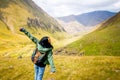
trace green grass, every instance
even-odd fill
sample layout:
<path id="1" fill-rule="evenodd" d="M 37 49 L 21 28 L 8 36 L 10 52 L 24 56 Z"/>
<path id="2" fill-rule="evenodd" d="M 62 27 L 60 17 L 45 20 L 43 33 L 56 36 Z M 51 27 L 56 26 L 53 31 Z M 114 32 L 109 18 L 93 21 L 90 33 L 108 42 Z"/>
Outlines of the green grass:
<path id="1" fill-rule="evenodd" d="M 77 55 L 82 54 L 80 53 L 84 53 L 84 55 L 107 55 L 120 56 L 120 35 L 119 37 L 120 33 L 120 13 L 118 13 L 118 14 L 109 20 L 107 21 L 95 31 L 89 34 L 88 34 L 81 39 L 78 40 L 74 42 L 67 46 L 65 47 L 68 47 L 64 50 L 67 51 L 69 53 L 73 52 Z"/>
<path id="2" fill-rule="evenodd" d="M 55 74 L 50 74 L 50 68 L 48 65 L 46 68 L 43 80 L 51 80 L 49 79 L 54 78 L 54 80 L 119 80 L 120 78 L 120 57 L 108 56 L 85 56 L 81 57 L 77 56 L 64 56 L 54 55 L 54 60 L 57 71 Z M 33 80 L 34 78 L 34 66 L 30 59 L 30 57 L 24 57 L 21 59 L 13 58 L 1 57 L 0 60 L 0 79 L 3 80 L 23 80 L 21 79 L 28 80 Z"/>

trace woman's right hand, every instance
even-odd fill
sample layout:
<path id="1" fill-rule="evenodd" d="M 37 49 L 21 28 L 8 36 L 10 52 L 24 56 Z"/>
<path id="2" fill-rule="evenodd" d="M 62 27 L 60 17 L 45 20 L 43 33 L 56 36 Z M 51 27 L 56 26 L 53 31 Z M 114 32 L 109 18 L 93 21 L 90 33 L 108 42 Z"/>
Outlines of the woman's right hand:
<path id="1" fill-rule="evenodd" d="M 24 32 L 25 29 L 22 27 L 19 29 L 21 32 Z"/>

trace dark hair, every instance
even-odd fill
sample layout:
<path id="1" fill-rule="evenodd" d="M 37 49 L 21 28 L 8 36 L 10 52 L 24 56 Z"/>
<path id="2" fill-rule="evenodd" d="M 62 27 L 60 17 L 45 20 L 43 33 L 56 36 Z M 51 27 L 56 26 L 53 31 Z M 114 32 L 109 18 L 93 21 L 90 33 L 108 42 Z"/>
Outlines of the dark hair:
<path id="1" fill-rule="evenodd" d="M 50 38 L 46 36 L 42 38 L 41 39 L 39 43 L 41 45 L 42 45 L 43 48 L 53 48 L 53 45 L 52 47 L 51 43 L 48 42 L 48 38 Z"/>

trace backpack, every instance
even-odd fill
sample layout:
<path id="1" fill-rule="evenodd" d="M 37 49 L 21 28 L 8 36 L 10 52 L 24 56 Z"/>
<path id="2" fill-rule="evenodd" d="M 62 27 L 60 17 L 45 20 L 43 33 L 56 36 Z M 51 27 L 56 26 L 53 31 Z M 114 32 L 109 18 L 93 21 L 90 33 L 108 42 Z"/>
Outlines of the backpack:
<path id="1" fill-rule="evenodd" d="M 42 67 L 46 66 L 45 65 L 44 63 L 47 57 L 46 58 L 46 53 L 43 53 L 39 52 L 37 48 L 33 51 L 31 58 L 32 62 L 36 65 Z"/>

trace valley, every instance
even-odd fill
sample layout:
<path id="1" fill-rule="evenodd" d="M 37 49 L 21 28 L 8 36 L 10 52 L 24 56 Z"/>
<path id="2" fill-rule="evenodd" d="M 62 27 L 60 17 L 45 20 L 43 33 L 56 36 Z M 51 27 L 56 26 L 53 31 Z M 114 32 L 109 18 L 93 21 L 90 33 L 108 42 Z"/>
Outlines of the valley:
<path id="1" fill-rule="evenodd" d="M 55 74 L 50 74 L 50 66 L 47 66 L 45 72 L 45 76 L 44 74 L 43 80 L 120 80 L 120 35 L 120 12 L 116 13 L 107 11 L 95 11 L 87 13 L 83 13 L 82 15 L 72 15 L 59 18 L 54 18 L 48 15 L 43 9 L 39 7 L 31 0 L 1 0 L 0 3 L 0 80 L 33 80 L 34 78 L 34 65 L 31 60 L 31 56 L 35 48 L 35 44 L 25 35 L 18 30 L 22 27 L 23 27 L 28 31 L 35 37 L 39 39 L 40 39 L 44 36 L 49 36 L 51 39 L 52 44 L 54 47 L 53 52 L 53 56 L 55 64 L 57 71 Z"/>

